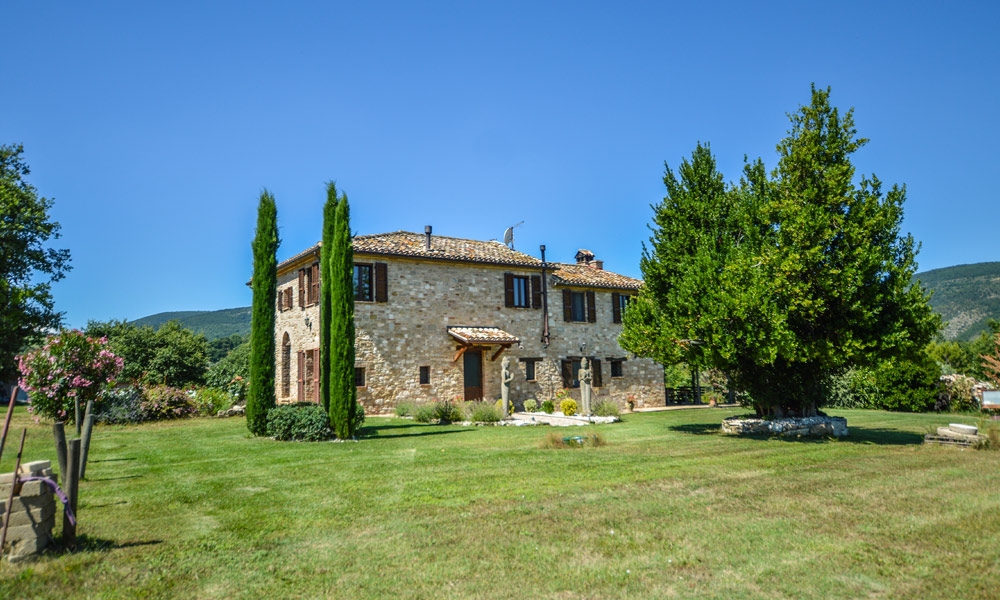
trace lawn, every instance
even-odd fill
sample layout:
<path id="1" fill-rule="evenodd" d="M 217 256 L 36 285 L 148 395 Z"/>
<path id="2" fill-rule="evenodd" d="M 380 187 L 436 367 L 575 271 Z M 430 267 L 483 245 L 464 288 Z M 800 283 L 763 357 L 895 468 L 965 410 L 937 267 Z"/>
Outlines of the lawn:
<path id="1" fill-rule="evenodd" d="M 542 449 L 551 428 L 485 428 L 423 425 L 401 419 L 369 418 L 360 443 L 282 443 L 248 437 L 243 419 L 197 419 L 130 428 L 102 427 L 95 432 L 87 474 L 80 491 L 80 549 L 73 553 L 51 553 L 31 564 L 0 564 L 0 598 L 134 597 L 267 598 L 671 598 L 998 598 L 1000 589 L 1000 452 L 921 446 L 922 435 L 932 427 L 973 418 L 860 411 L 833 411 L 848 418 L 852 436 L 844 440 L 796 441 L 726 437 L 717 433 L 719 421 L 739 410 L 715 409 L 626 415 L 622 424 L 594 427 L 608 442 L 603 447 L 574 449 Z M 19 408 L 0 470 L 11 471 L 21 428 L 28 426 L 26 460 L 55 459 L 50 426 L 33 424 Z"/>

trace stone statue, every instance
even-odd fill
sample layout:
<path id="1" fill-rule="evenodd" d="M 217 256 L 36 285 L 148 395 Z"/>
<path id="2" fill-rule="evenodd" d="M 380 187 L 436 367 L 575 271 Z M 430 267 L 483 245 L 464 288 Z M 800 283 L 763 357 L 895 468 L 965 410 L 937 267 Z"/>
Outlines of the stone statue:
<path id="1" fill-rule="evenodd" d="M 502 401 L 502 418 L 505 419 L 509 417 L 509 399 L 510 385 L 514 378 L 510 368 L 510 358 L 505 356 L 502 360 L 501 387 Z"/>
<path id="2" fill-rule="evenodd" d="M 587 416 L 591 415 L 592 372 L 590 368 L 589 360 L 586 358 L 581 359 L 581 366 L 578 372 L 578 379 L 580 384 L 581 400 L 581 414 Z"/>

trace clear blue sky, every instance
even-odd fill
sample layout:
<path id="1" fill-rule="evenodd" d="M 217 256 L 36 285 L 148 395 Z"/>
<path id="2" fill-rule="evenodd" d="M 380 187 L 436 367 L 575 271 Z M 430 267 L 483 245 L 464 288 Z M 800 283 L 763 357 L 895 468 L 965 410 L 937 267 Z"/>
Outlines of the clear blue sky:
<path id="1" fill-rule="evenodd" d="M 436 234 L 491 240 L 517 221 L 516 248 L 534 254 L 544 242 L 550 260 L 570 261 L 578 247 L 593 250 L 609 269 L 635 276 L 652 209 L 663 196 L 663 162 L 675 165 L 701 140 L 710 142 L 728 179 L 737 179 L 744 153 L 775 166 L 775 145 L 787 131 L 787 114 L 809 100 L 809 85 L 832 86 L 834 105 L 854 108 L 858 130 L 872 142 L 854 157 L 859 171 L 908 186 L 905 226 L 922 243 L 921 270 L 998 259 L 996 233 L 1000 210 L 996 189 L 1000 121 L 1000 11 L 996 2 L 674 3 L 550 2 L 456 3 L 304 2 L 5 2 L 0 20 L 5 56 L 0 109 L 0 143 L 24 143 L 33 185 L 51 199 L 75 268 L 53 291 L 69 325 L 82 326 L 88 319 L 135 318 L 162 311 L 213 309 L 249 305 L 250 248 L 258 194 L 265 186 L 277 196 L 282 259 L 318 240 L 325 181 L 333 179 L 350 195 L 354 230 L 362 234 L 433 227 Z"/>

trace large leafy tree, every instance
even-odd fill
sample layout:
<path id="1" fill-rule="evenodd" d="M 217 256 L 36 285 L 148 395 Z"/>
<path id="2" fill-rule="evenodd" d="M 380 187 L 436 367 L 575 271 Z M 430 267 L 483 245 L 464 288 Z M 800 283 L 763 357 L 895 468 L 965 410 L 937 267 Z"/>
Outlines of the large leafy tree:
<path id="1" fill-rule="evenodd" d="M 178 387 L 203 383 L 208 365 L 208 343 L 203 334 L 197 334 L 186 328 L 178 320 L 172 320 L 155 329 L 149 325 L 140 326 L 121 320 L 106 321 L 89 321 L 85 329 L 88 336 L 107 338 L 112 351 L 125 361 L 119 379 L 151 384 L 164 384 Z"/>
<path id="2" fill-rule="evenodd" d="M 254 266 L 251 285 L 253 294 L 251 316 L 251 341 L 249 375 L 249 386 L 246 408 L 247 428 L 255 435 L 264 435 L 266 431 L 266 418 L 268 410 L 275 406 L 275 314 L 274 309 L 277 293 L 276 254 L 279 243 L 275 199 L 266 189 L 260 195 L 255 237 L 252 244 Z"/>
<path id="3" fill-rule="evenodd" d="M 828 378 L 853 366 L 875 365 L 890 358 L 917 355 L 940 325 L 919 285 L 912 285 L 916 250 L 913 237 L 900 235 L 905 188 L 894 186 L 885 193 L 876 177 L 856 179 L 850 156 L 868 141 L 857 136 L 851 110 L 842 116 L 829 102 L 829 91 L 812 88 L 811 103 L 790 116 L 791 128 L 778 147 L 779 163 L 769 178 L 760 160 L 746 165 L 740 183 L 725 187 L 707 148 L 699 145 L 676 177 L 669 168 L 664 179 L 668 194 L 656 208 L 651 243 L 644 251 L 642 266 L 646 284 L 638 303 L 626 315 L 622 344 L 632 352 L 670 363 L 682 359 L 723 370 L 750 396 L 758 413 L 765 416 L 812 415 L 825 398 Z"/>
<path id="4" fill-rule="evenodd" d="M 60 225 L 49 218 L 52 200 L 38 196 L 36 189 L 24 179 L 31 171 L 22 158 L 23 145 L 1 145 L 0 150 L 0 382 L 14 379 L 16 371 L 14 356 L 25 346 L 38 340 L 49 330 L 59 329 L 62 316 L 54 310 L 54 302 L 51 292 L 51 283 L 61 280 L 70 268 L 69 250 L 46 248 L 46 242 L 59 237 Z"/>

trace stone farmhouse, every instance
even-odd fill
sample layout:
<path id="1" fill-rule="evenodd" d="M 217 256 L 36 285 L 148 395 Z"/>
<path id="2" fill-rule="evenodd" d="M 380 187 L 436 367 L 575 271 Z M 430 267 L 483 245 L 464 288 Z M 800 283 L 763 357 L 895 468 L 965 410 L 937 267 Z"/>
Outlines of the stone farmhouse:
<path id="1" fill-rule="evenodd" d="M 623 405 L 632 398 L 638 406 L 664 402 L 663 368 L 652 360 L 629 357 L 617 342 L 624 310 L 643 282 L 605 270 L 589 250 L 578 251 L 575 264 L 545 262 L 543 245 L 540 259 L 516 251 L 497 241 L 480 241 L 432 235 L 429 225 L 424 235 L 403 231 L 354 237 L 354 265 L 356 349 L 355 378 L 359 400 L 369 414 L 390 414 L 399 401 L 430 401 L 435 399 L 496 400 L 500 395 L 501 357 L 509 355 L 515 378 L 511 385 L 511 399 L 517 407 L 531 397 L 540 403 L 565 388 L 579 401 L 577 374 L 582 356 L 591 360 L 595 400 L 608 397 Z M 278 300 L 276 308 L 276 395 L 279 402 L 319 401 L 319 244 L 278 264 Z"/>

